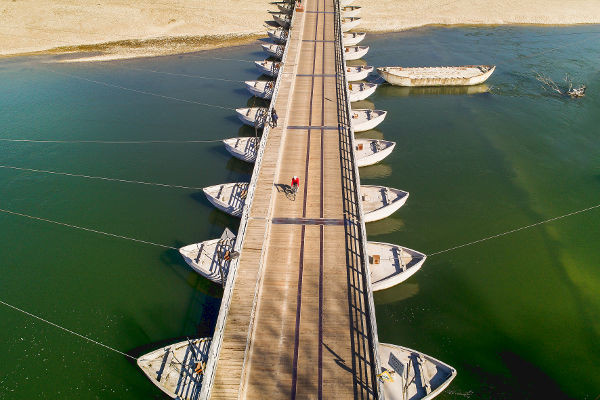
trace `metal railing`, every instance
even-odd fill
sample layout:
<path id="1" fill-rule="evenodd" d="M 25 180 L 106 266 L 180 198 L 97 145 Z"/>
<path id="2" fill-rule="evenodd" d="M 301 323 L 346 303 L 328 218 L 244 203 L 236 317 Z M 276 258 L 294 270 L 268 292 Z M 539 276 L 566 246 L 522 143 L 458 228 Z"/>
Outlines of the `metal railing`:
<path id="1" fill-rule="evenodd" d="M 251 207 L 254 196 L 267 141 L 269 136 L 270 127 L 266 122 L 265 124 L 259 146 L 251 180 L 248 188 L 248 192 L 234 248 L 235 251 L 240 252 L 240 256 L 233 260 L 228 273 L 219 313 L 207 361 L 202 387 L 199 398 L 204 400 L 209 399 L 213 385 L 216 372 L 219 355 L 223 340 L 223 336 L 227 318 L 230 307 L 238 269 L 241 256 L 241 251 L 244 241 Z M 276 101 L 283 75 L 281 70 L 285 68 L 285 64 L 290 46 L 286 45 L 283 55 L 272 96 L 267 115 L 270 115 Z M 296 11 L 293 12 L 290 24 L 290 30 L 294 25 Z"/>
<path id="2" fill-rule="evenodd" d="M 355 325 L 359 331 L 353 333 L 352 338 L 356 337 L 358 341 L 362 337 L 362 342 L 357 348 L 355 343 L 352 347 L 366 353 L 364 339 L 370 341 L 369 360 L 359 353 L 354 356 L 353 365 L 356 363 L 355 379 L 367 380 L 356 383 L 366 392 L 366 398 L 375 397 L 379 399 L 384 399 L 382 384 L 377 377 L 381 372 L 378 350 L 378 338 L 372 286 L 367 260 L 366 246 L 367 242 L 363 211 L 360 199 L 360 179 L 354 151 L 354 133 L 351 122 L 347 75 L 343 47 L 343 34 L 341 26 L 341 16 L 339 0 L 334 0 L 335 14 L 334 20 L 336 72 L 336 87 L 338 106 L 338 119 L 340 138 L 340 160 L 342 168 L 342 186 L 344 203 L 346 239 L 347 243 L 347 257 L 350 295 L 349 300 L 356 303 L 351 305 L 351 318 L 353 311 L 356 318 Z M 364 308 L 368 322 L 365 333 L 361 312 Z M 374 392 L 370 394 L 369 385 Z"/>

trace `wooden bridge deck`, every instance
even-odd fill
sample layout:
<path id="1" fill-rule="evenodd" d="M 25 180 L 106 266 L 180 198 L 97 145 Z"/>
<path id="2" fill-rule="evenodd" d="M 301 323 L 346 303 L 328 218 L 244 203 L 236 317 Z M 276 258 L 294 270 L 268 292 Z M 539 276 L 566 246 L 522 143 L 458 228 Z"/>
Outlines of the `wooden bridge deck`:
<path id="1" fill-rule="evenodd" d="M 356 278 L 356 269 L 349 264 L 347 254 L 350 241 L 347 231 L 348 215 L 345 211 L 338 113 L 342 111 L 337 100 L 333 0 L 305 0 L 305 13 L 297 13 L 294 25 L 290 31 L 287 60 L 281 71 L 282 80 L 275 106 L 279 116 L 279 126 L 270 131 L 249 216 L 236 278 L 211 391 L 211 399 L 250 398 L 254 399 L 309 398 L 375 398 L 376 393 L 366 300 L 354 296 L 356 291 L 364 293 L 364 281 Z M 293 175 L 300 176 L 301 187 L 294 201 L 281 188 L 289 184 Z"/>

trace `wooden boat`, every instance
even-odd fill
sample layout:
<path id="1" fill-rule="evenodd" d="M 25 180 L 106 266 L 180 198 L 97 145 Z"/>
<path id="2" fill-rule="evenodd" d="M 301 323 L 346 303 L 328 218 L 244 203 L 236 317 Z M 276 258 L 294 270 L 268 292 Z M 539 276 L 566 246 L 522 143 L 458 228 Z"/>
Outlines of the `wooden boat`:
<path id="1" fill-rule="evenodd" d="M 361 198 L 365 222 L 371 222 L 383 219 L 394 213 L 396 211 L 403 205 L 404 205 L 409 196 L 409 193 L 401 190 L 381 186 L 369 185 L 361 185 Z"/>
<path id="2" fill-rule="evenodd" d="M 170 397 L 185 400 L 198 399 L 203 379 L 203 375 L 212 338 L 198 338 L 176 343 L 156 350 L 144 355 L 137 360 L 137 365 L 155 385 Z"/>
<path id="3" fill-rule="evenodd" d="M 388 82 L 394 85 L 414 87 L 431 86 L 465 86 L 476 85 L 485 82 L 495 70 L 495 66 L 487 65 L 467 65 L 469 66 L 449 67 L 414 67 L 409 68 L 399 67 L 387 67 L 377 68 L 378 73 Z"/>
<path id="4" fill-rule="evenodd" d="M 362 41 L 366 37 L 366 33 L 364 32 L 345 32 L 344 34 L 343 32 L 342 42 L 344 46 L 351 46 L 356 45 Z"/>
<path id="5" fill-rule="evenodd" d="M 361 132 L 369 130 L 374 128 L 382 122 L 385 118 L 387 114 L 387 111 L 380 110 L 362 109 L 351 109 L 351 117 L 352 125 L 354 132 Z"/>
<path id="6" fill-rule="evenodd" d="M 354 139 L 357 166 L 362 167 L 375 164 L 381 161 L 391 154 L 394 149 L 396 144 L 395 142 L 375 139 Z"/>
<path id="7" fill-rule="evenodd" d="M 359 6 L 345 6 L 341 8 L 341 16 L 345 18 L 353 17 L 357 17 L 360 13 L 361 11 L 361 7 Z"/>
<path id="8" fill-rule="evenodd" d="M 276 58 L 281 59 L 285 50 L 285 45 L 275 44 L 262 44 L 262 47 L 265 52 L 271 56 L 275 57 Z"/>
<path id="9" fill-rule="evenodd" d="M 227 227 L 222 235 L 219 239 L 209 240 L 185 246 L 178 250 L 188 265 L 201 275 L 216 283 L 222 284 L 223 277 L 227 277 L 231 260 L 236 257 L 236 253 L 232 250 L 235 243 L 236 237 Z"/>
<path id="10" fill-rule="evenodd" d="M 340 2 L 340 6 L 343 7 L 351 5 L 356 0 L 341 0 Z"/>
<path id="11" fill-rule="evenodd" d="M 279 29 L 268 30 L 267 32 L 270 39 L 274 42 L 278 44 L 284 44 L 287 42 L 288 34 L 288 30 L 281 28 L 277 28 Z"/>
<path id="12" fill-rule="evenodd" d="M 375 92 L 378 85 L 373 83 L 364 83 L 349 83 L 349 100 L 352 102 L 360 101 L 365 99 Z"/>
<path id="13" fill-rule="evenodd" d="M 348 18 L 342 18 L 341 24 L 342 32 L 346 32 L 354 28 L 359 25 L 360 21 L 360 18 L 355 17 L 352 17 Z"/>
<path id="14" fill-rule="evenodd" d="M 368 75 L 374 71 L 374 67 L 370 66 L 354 66 L 350 67 L 346 66 L 346 77 L 349 82 L 356 81 L 364 80 Z"/>
<path id="15" fill-rule="evenodd" d="M 245 81 L 246 87 L 250 93 L 254 96 L 259 97 L 265 99 L 271 99 L 274 91 L 275 81 L 268 81 L 260 80 L 258 81 Z"/>
<path id="16" fill-rule="evenodd" d="M 281 14 L 273 14 L 273 17 L 276 23 L 282 27 L 286 29 L 289 29 L 291 24 L 291 16 L 284 13 L 279 13 Z"/>
<path id="17" fill-rule="evenodd" d="M 236 183 L 229 183 L 211 186 L 202 189 L 203 191 L 210 202 L 218 209 L 235 217 L 241 217 L 248 191 L 248 183 L 244 182 L 240 182 Z"/>
<path id="18" fill-rule="evenodd" d="M 255 64 L 262 74 L 273 77 L 277 77 L 278 74 L 282 64 L 281 62 L 280 62 L 264 60 L 262 61 L 255 61 Z"/>
<path id="19" fill-rule="evenodd" d="M 411 349 L 400 346 L 384 343 L 379 343 L 378 350 L 381 368 L 383 372 L 378 378 L 383 380 L 384 395 L 386 400 L 431 400 L 442 392 L 456 376 L 456 370 L 450 366 L 434 358 Z"/>
<path id="20" fill-rule="evenodd" d="M 347 61 L 356 60 L 362 58 L 369 51 L 369 47 L 367 46 L 348 46 L 350 47 L 345 47 L 344 54 L 345 60 Z"/>
<path id="21" fill-rule="evenodd" d="M 252 107 L 248 108 L 240 108 L 236 109 L 237 114 L 239 119 L 245 124 L 259 129 L 263 128 L 267 119 L 268 115 L 268 109 L 264 107 Z"/>
<path id="22" fill-rule="evenodd" d="M 256 160 L 259 144 L 261 139 L 257 137 L 239 137 L 222 140 L 228 152 L 233 156 L 239 159 L 253 164 Z"/>
<path id="23" fill-rule="evenodd" d="M 367 241 L 367 249 L 369 268 L 373 290 L 376 291 L 386 289 L 396 285 L 406 280 L 420 269 L 426 259 L 426 255 L 411 249 L 393 244 Z"/>

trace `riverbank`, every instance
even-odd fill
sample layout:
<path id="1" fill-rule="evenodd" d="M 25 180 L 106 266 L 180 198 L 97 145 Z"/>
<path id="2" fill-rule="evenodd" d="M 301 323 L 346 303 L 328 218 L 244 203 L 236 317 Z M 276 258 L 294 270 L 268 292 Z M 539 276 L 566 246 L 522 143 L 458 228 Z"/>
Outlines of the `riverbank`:
<path id="1" fill-rule="evenodd" d="M 94 4 L 80 0 L 13 0 L 0 5 L 0 56 L 9 56 L 45 53 L 77 55 L 68 61 L 100 61 L 114 59 L 133 58 L 185 53 L 249 43 L 264 35 L 269 17 L 265 10 L 276 9 L 268 0 L 256 0 L 250 3 L 242 0 L 207 0 L 191 6 L 186 0 L 174 0 L 168 3 L 147 3 L 136 0 L 126 3 L 121 0 L 110 0 Z M 363 6 L 360 29 L 369 32 L 394 32 L 429 25 L 480 25 L 525 24 L 562 25 L 600 23 L 600 3 L 596 0 L 579 0 L 576 5 L 562 0 L 532 0 L 525 2 L 514 0 L 474 3 L 468 0 L 407 0 L 399 7 L 397 0 L 361 0 L 355 4 Z"/>

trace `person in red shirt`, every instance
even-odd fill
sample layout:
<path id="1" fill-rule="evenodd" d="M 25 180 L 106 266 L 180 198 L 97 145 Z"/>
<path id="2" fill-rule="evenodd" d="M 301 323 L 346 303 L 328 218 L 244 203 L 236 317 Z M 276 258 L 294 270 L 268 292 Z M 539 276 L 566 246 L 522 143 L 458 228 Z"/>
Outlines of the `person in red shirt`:
<path id="1" fill-rule="evenodd" d="M 295 175 L 292 179 L 291 184 L 292 189 L 295 193 L 299 188 L 299 184 L 300 182 L 298 177 L 296 176 Z"/>

